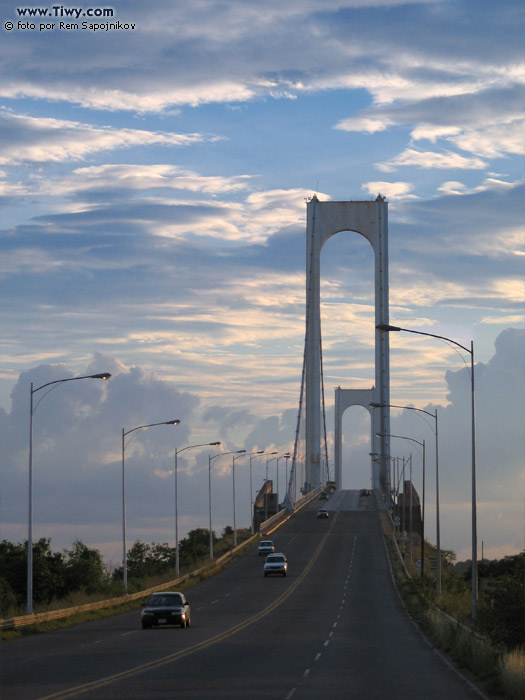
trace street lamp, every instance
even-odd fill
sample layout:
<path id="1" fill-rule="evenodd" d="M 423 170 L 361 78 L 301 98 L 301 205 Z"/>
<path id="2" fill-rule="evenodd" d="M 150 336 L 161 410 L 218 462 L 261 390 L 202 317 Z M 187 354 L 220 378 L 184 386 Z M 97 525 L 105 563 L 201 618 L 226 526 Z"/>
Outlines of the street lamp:
<path id="1" fill-rule="evenodd" d="M 421 442 L 409 437 L 389 434 L 388 437 L 408 440 L 421 446 L 423 451 L 423 488 L 422 521 L 421 544 L 421 575 L 423 575 L 424 569 L 424 522 L 425 500 L 425 456 L 426 452 L 425 447 L 425 439 Z M 412 507 L 410 507 L 410 553 L 411 565 L 412 563 Z M 411 486 L 410 499 L 412 499 L 412 464 L 411 462 L 410 471 L 410 484 Z M 403 500 L 403 511 L 404 513 L 406 504 Z M 379 437 L 384 437 L 379 433 L 375 434 Z"/>
<path id="2" fill-rule="evenodd" d="M 123 549 L 123 584 L 124 592 L 127 593 L 127 561 L 126 538 L 126 506 L 125 483 L 125 437 L 134 432 L 143 429 L 160 425 L 178 425 L 180 422 L 179 418 L 168 421 L 138 426 L 127 431 L 122 427 L 122 527 Z M 128 443 L 131 441 L 132 437 Z"/>
<path id="3" fill-rule="evenodd" d="M 58 384 L 83 379 L 98 379 L 107 380 L 111 377 L 110 373 L 105 372 L 91 375 L 86 375 L 51 381 L 44 384 L 34 389 L 32 381 L 30 387 L 30 415 L 29 438 L 29 478 L 28 501 L 28 543 L 27 566 L 27 614 L 32 614 L 33 602 L 33 554 L 32 549 L 33 543 L 32 539 L 33 519 L 33 466 L 32 462 L 33 454 L 33 416 L 38 406 L 48 393 L 54 389 Z M 34 394 L 47 387 L 51 387 L 45 392 L 34 406 L 33 398 Z"/>
<path id="4" fill-rule="evenodd" d="M 477 615 L 477 597 L 478 591 L 477 568 L 477 507 L 476 484 L 476 440 L 475 417 L 475 386 L 474 363 L 474 344 L 472 340 L 470 344 L 470 349 L 466 347 L 454 340 L 443 336 L 399 327 L 386 324 L 377 324 L 376 329 L 381 332 L 395 332 L 402 331 L 436 338 L 452 344 L 462 349 L 470 355 L 471 363 L 470 373 L 471 377 L 471 452 L 472 464 L 471 469 L 472 493 L 471 497 L 472 505 L 472 523 L 471 527 L 472 533 L 472 601 L 471 605 L 472 615 L 472 619 L 475 620 Z"/>
<path id="5" fill-rule="evenodd" d="M 174 485 L 175 490 L 174 494 L 175 498 L 175 556 L 176 560 L 175 567 L 176 577 L 179 577 L 179 547 L 178 524 L 178 455 L 187 450 L 205 446 L 218 446 L 222 443 L 219 441 L 188 446 L 181 449 L 175 448 L 175 454 Z"/>
<path id="6" fill-rule="evenodd" d="M 279 499 L 278 495 L 279 491 L 279 460 L 283 458 L 289 459 L 290 457 L 290 453 L 288 452 L 286 453 L 281 455 L 277 458 L 276 467 L 276 485 L 277 503 L 279 506 Z"/>
<path id="7" fill-rule="evenodd" d="M 245 453 L 245 450 L 241 450 L 239 451 L 231 451 L 217 454 L 213 456 L 209 455 L 209 477 L 208 481 L 209 489 L 209 556 L 210 560 L 213 560 L 213 545 L 212 522 L 212 501 L 211 478 L 211 464 L 213 460 L 219 457 L 228 455 L 229 454 L 234 454 Z"/>
<path id="8" fill-rule="evenodd" d="M 233 496 L 233 547 L 237 547 L 237 539 L 236 518 L 236 514 L 235 479 L 235 460 L 240 458 L 246 454 L 246 450 L 241 450 L 237 452 L 240 454 L 237 458 L 233 454 L 232 461 L 232 474 Z"/>
<path id="9" fill-rule="evenodd" d="M 269 463 L 270 463 L 276 459 L 278 459 L 276 457 L 272 457 L 272 458 L 268 460 L 267 458 L 266 463 L 266 483 L 265 504 L 265 522 L 268 518 L 268 495 L 267 491 L 268 477 L 268 471 Z M 268 454 L 275 455 L 279 454 L 277 453 L 279 452 L 272 452 Z"/>
<path id="10" fill-rule="evenodd" d="M 264 449 L 251 454 L 250 457 L 249 467 L 250 487 L 250 526 L 251 534 L 254 535 L 254 516 L 253 503 L 254 505 L 253 496 L 253 490 L 252 467 L 252 460 L 256 458 L 259 455 L 264 454 Z"/>
<path id="11" fill-rule="evenodd" d="M 441 561 L 440 538 L 440 512 L 439 489 L 439 453 L 438 446 L 439 442 L 438 437 L 438 418 L 437 407 L 433 414 L 425 410 L 410 406 L 402 406 L 389 404 L 389 407 L 411 410 L 426 414 L 435 420 L 435 451 L 436 473 L 436 594 L 438 598 L 441 594 Z M 381 404 L 372 402 L 368 405 L 373 408 L 379 408 L 384 406 Z M 424 527 L 424 482 L 423 480 L 423 529 Z M 422 561 L 421 576 L 424 572 L 424 560 L 422 557 Z"/>

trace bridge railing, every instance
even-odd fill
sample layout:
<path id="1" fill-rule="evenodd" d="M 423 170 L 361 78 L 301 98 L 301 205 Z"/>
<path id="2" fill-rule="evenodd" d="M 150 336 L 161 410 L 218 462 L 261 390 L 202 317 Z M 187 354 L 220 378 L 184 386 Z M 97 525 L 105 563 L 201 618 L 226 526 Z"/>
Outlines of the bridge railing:
<path id="1" fill-rule="evenodd" d="M 306 505 L 319 495 L 320 487 L 310 492 L 302 498 L 297 501 L 293 511 L 283 509 L 266 520 L 259 525 L 259 533 L 269 534 L 291 517 L 296 512 Z"/>

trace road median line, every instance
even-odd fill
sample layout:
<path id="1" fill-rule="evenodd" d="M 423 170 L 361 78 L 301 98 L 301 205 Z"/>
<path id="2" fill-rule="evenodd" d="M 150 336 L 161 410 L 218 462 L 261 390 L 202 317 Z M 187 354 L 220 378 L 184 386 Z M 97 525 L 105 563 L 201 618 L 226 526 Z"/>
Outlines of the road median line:
<path id="1" fill-rule="evenodd" d="M 252 617 L 213 637 L 167 656 L 119 673 L 39 698 L 39 700 L 62 700 L 86 693 L 90 691 L 134 676 L 147 671 L 155 669 L 206 648 L 227 638 L 241 631 L 261 619 L 282 604 L 294 591 L 307 575 L 321 552 L 327 539 L 333 528 L 339 512 L 337 512 L 331 523 L 330 529 L 324 536 L 310 560 L 297 580 L 280 596 L 274 602 Z"/>

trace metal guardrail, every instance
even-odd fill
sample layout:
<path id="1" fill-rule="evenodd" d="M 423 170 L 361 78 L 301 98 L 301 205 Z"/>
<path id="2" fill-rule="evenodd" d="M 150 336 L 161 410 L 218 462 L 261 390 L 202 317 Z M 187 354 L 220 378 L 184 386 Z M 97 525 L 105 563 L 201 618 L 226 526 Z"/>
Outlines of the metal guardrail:
<path id="1" fill-rule="evenodd" d="M 275 514 L 259 525 L 259 533 L 271 534 L 278 526 L 282 524 L 295 513 L 308 503 L 315 498 L 320 491 L 320 487 L 309 493 L 298 501 L 296 503 L 295 509 L 291 511 L 284 509 Z"/>
<path id="2" fill-rule="evenodd" d="M 153 593 L 173 587 L 178 587 L 183 583 L 204 574 L 211 569 L 223 565 L 241 551 L 260 538 L 262 532 L 267 532 L 270 527 L 271 533 L 296 512 L 308 503 L 320 492 L 318 488 L 305 496 L 297 502 L 295 510 L 291 512 L 285 509 L 274 515 L 259 526 L 259 532 L 243 542 L 233 549 L 209 563 L 178 578 L 138 592 L 100 601 L 45 612 L 0 619 L 0 630 L 11 629 L 23 626 L 38 624 L 68 617 L 79 613 L 99 610 L 105 608 L 116 607 L 123 604 L 146 597 Z"/>
<path id="3" fill-rule="evenodd" d="M 199 576 L 216 567 L 224 564 L 245 548 L 261 537 L 258 533 L 243 542 L 233 549 L 207 564 L 178 578 L 138 592 L 100 601 L 39 613 L 0 619 L 0 629 L 11 629 L 28 625 L 34 625 L 67 617 L 80 613 L 119 606 L 128 602 L 141 599 L 153 593 L 173 587 L 179 587 L 182 583 Z"/>

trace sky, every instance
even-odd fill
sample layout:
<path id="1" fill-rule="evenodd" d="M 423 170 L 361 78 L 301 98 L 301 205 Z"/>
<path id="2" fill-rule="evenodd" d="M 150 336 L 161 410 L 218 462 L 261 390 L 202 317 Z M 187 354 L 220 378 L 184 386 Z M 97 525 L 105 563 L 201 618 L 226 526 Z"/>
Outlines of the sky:
<path id="1" fill-rule="evenodd" d="M 390 323 L 444 336 L 475 349 L 478 538 L 488 559 L 518 553 L 524 547 L 524 203 L 524 5 L 518 0 L 327 0 L 123 1 L 97 5 L 4 0 L 0 9 L 0 283 L 1 287 L 0 438 L 0 539 L 27 539 L 29 413 L 30 386 L 107 370 L 113 378 L 66 383 L 41 399 L 34 412 L 34 538 L 50 537 L 53 549 L 67 548 L 78 538 L 118 566 L 121 546 L 121 433 L 141 425 L 180 419 L 178 426 L 158 426 L 135 432 L 126 443 L 127 539 L 174 543 L 174 450 L 221 440 L 220 448 L 193 448 L 178 456 L 179 533 L 208 525 L 208 456 L 238 450 L 284 453 L 294 448 L 305 334 L 306 200 L 316 194 L 320 200 L 371 200 L 381 193 L 389 202 Z M 432 338 L 391 333 L 391 403 L 439 413 L 441 547 L 454 550 L 459 560 L 471 557 L 470 356 Z M 366 240 L 352 231 L 333 236 L 323 248 L 321 292 L 324 375 L 331 468 L 333 464 L 334 387 L 369 389 L 374 381 L 374 306 L 373 251 Z M 370 419 L 367 410 L 353 406 L 344 415 L 343 488 L 364 488 L 370 485 Z M 426 442 L 426 535 L 435 542 L 435 439 L 433 422 L 416 411 L 392 410 L 391 433 Z M 212 460 L 212 525 L 218 533 L 233 521 L 232 455 Z M 237 525 L 249 524 L 249 457 L 235 461 Z M 282 494 L 287 462 L 262 455 L 252 460 L 253 492 L 279 467 Z M 393 439 L 392 455 L 412 459 L 415 487 L 422 493 L 422 449 L 417 443 Z M 47 10 L 47 16 L 30 16 L 28 10 Z"/>

